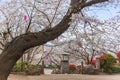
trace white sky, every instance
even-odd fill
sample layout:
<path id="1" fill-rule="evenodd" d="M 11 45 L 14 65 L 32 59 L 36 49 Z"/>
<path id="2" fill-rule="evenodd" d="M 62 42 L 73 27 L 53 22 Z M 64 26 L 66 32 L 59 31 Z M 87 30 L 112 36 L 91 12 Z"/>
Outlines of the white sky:
<path id="1" fill-rule="evenodd" d="M 0 2 L 4 3 L 5 2 L 12 1 L 10 0 L 0 0 Z"/>
<path id="2" fill-rule="evenodd" d="M 116 15 L 120 15 L 120 13 L 117 12 L 120 12 L 120 9 L 119 8 L 109 7 L 108 7 L 106 8 L 97 9 L 97 8 L 87 12 L 90 16 L 92 15 L 94 15 L 92 16 L 97 15 L 97 18 L 103 20 L 104 20 L 114 17 Z M 0 5 L 10 1 L 12 0 L 0 0 Z"/>
<path id="3" fill-rule="evenodd" d="M 120 10 L 120 8 L 116 7 L 118 8 L 111 7 L 108 7 L 104 8 L 100 8 L 96 9 L 98 8 L 94 9 L 92 10 L 94 11 L 88 11 L 88 12 L 90 16 L 93 15 L 97 15 L 97 19 L 98 18 L 102 20 L 105 20 L 113 17 L 117 15 L 120 15 L 120 13 L 118 13 Z"/>
<path id="4" fill-rule="evenodd" d="M 120 12 L 120 8 L 118 6 L 117 8 L 111 7 L 107 6 L 109 7 L 100 8 L 96 8 L 92 7 L 91 9 L 86 12 L 89 16 L 95 16 L 96 18 L 101 20 L 102 21 L 107 20 L 107 19 L 115 17 L 116 15 L 120 15 L 120 13 L 117 12 Z M 12 1 L 10 0 L 0 0 L 0 6 L 1 6 L 7 2 Z M 1 17 L 0 16 L 0 18 L 1 18 Z"/>

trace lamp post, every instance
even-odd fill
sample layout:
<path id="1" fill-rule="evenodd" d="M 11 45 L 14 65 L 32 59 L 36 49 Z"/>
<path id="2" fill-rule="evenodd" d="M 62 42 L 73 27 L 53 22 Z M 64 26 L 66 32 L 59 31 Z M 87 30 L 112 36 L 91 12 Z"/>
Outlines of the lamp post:
<path id="1" fill-rule="evenodd" d="M 69 54 L 67 53 L 62 53 L 64 54 L 60 54 L 62 55 L 61 64 L 61 72 L 62 74 L 69 73 Z"/>

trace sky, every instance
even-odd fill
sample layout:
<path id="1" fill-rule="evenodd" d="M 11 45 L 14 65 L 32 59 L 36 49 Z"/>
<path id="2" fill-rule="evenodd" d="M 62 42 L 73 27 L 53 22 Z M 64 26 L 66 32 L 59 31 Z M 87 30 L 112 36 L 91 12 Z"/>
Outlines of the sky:
<path id="1" fill-rule="evenodd" d="M 88 11 L 88 15 L 92 16 L 93 14 L 93 16 L 96 15 L 98 15 L 96 17 L 101 20 L 106 20 L 115 16 L 116 15 L 120 15 L 120 13 L 117 12 L 120 12 L 120 9 L 118 8 L 111 7 L 107 7 L 105 8 L 100 8 L 102 9 L 98 8 L 99 9 L 95 8 L 97 9 L 91 9 L 91 11 Z M 5 4 L 3 3 L 7 2 L 11 0 L 0 0 L 0 5 Z"/>
<path id="2" fill-rule="evenodd" d="M 3 3 L 11 0 L 0 0 L 1 3 Z"/>
<path id="3" fill-rule="evenodd" d="M 94 9 L 93 11 L 89 11 L 89 15 L 97 15 L 99 19 L 104 20 L 106 20 L 113 17 L 117 15 L 120 15 L 120 13 L 117 12 L 120 12 L 120 9 L 119 8 L 109 7 L 105 7 L 107 8 Z"/>

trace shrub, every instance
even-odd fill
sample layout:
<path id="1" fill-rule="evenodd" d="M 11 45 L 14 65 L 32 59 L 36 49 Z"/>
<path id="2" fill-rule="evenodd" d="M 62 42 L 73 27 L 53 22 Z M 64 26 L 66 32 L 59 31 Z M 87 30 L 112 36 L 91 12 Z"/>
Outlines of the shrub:
<path id="1" fill-rule="evenodd" d="M 69 67 L 69 69 L 73 71 L 76 70 L 76 65 L 72 64 L 70 64 Z"/>
<path id="2" fill-rule="evenodd" d="M 23 71 L 27 68 L 28 64 L 27 62 L 22 62 L 24 63 L 18 62 L 17 62 L 14 67 L 13 66 L 12 72 L 21 72 L 23 69 Z M 21 65 L 22 65 L 22 66 L 21 67 Z"/>
<path id="3" fill-rule="evenodd" d="M 60 66 L 61 65 L 47 65 L 43 67 L 46 68 L 50 68 L 48 69 L 58 68 L 59 70 Z"/>
<path id="4" fill-rule="evenodd" d="M 117 54 L 116 55 L 119 61 L 120 61 L 120 51 L 115 53 Z"/>
<path id="5" fill-rule="evenodd" d="M 104 70 L 104 72 L 112 73 L 112 66 L 115 62 L 116 60 L 111 54 L 107 54 L 105 55 L 106 59 L 105 57 L 105 62 L 102 66 L 102 67 Z"/>
<path id="6" fill-rule="evenodd" d="M 30 75 L 39 75 L 44 73 L 42 68 L 41 65 L 30 65 L 29 67 L 25 69 L 25 74 Z"/>
<path id="7" fill-rule="evenodd" d="M 120 73 L 120 66 L 116 65 L 114 66 L 112 66 L 112 72 L 115 73 Z"/>

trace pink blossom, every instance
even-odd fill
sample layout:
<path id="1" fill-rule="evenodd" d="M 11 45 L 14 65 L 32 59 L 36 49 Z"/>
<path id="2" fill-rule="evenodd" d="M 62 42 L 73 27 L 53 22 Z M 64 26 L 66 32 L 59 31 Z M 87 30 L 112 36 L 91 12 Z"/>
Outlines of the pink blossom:
<path id="1" fill-rule="evenodd" d="M 26 21 L 27 17 L 28 16 L 24 15 L 24 21 Z"/>

